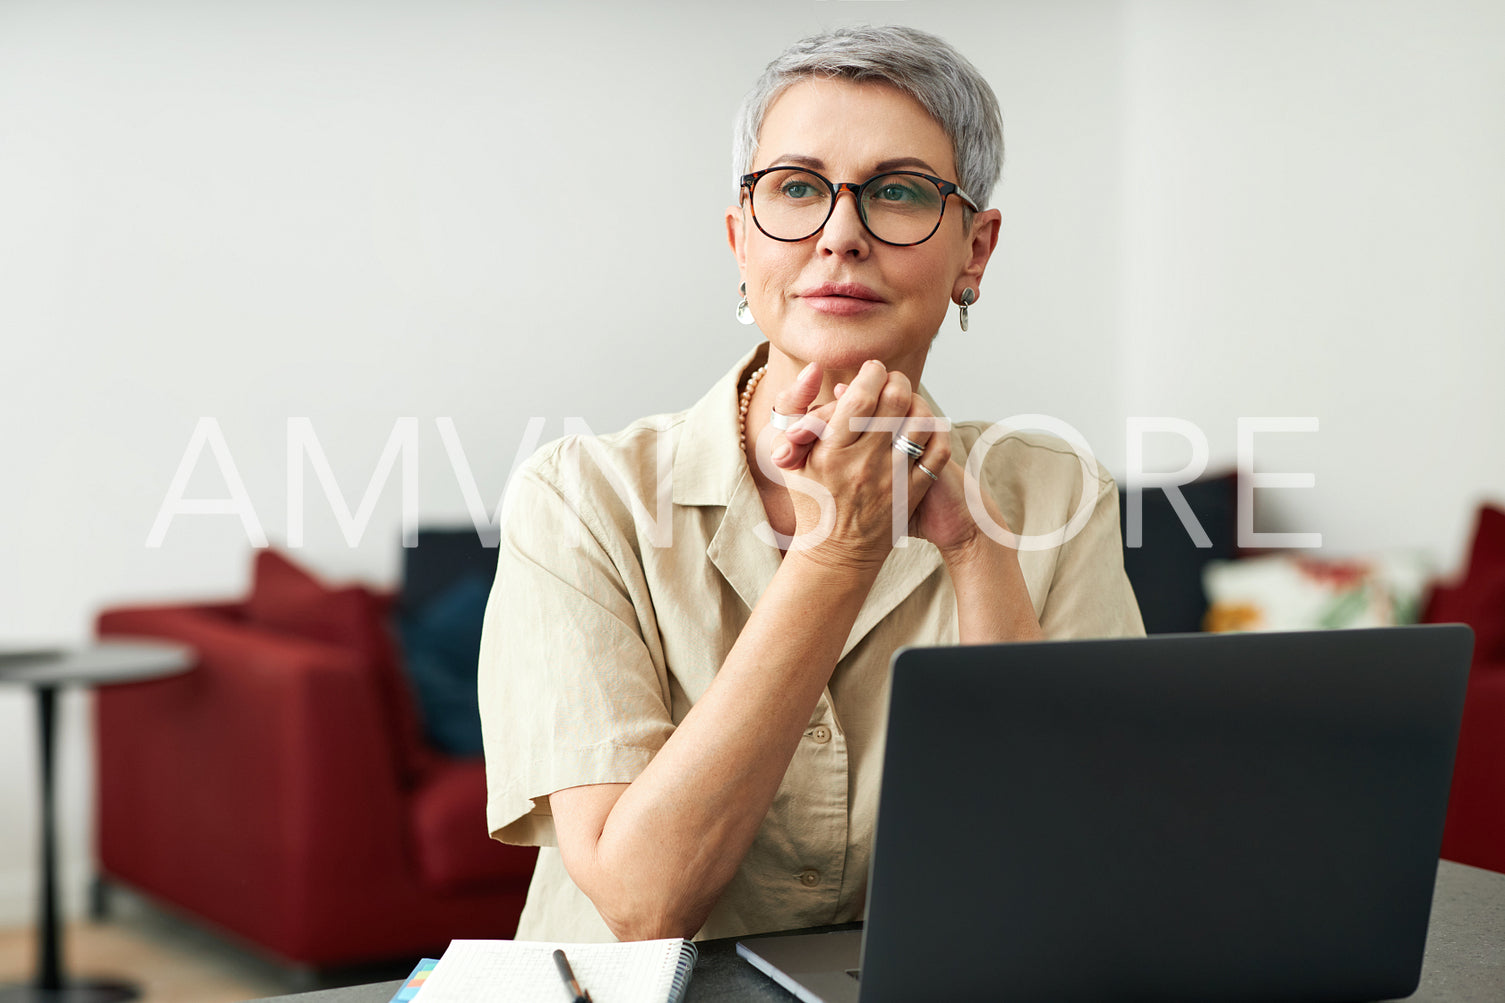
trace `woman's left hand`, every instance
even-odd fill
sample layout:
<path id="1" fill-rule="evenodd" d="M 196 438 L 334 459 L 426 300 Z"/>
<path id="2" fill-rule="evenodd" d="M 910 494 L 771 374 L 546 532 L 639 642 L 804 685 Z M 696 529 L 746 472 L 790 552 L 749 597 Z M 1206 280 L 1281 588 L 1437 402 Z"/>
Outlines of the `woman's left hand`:
<path id="1" fill-rule="evenodd" d="M 967 556 L 992 542 L 980 526 L 968 504 L 965 489 L 965 470 L 952 459 L 949 429 L 932 430 L 923 453 L 917 462 L 936 475 L 935 482 L 923 497 L 910 520 L 910 535 L 931 541 L 948 562 Z M 785 470 L 800 470 L 835 408 L 833 401 L 812 411 L 784 435 L 791 448 L 786 455 L 775 450 L 773 463 Z M 906 419 L 934 419 L 935 415 L 923 398 L 914 394 Z M 984 516 L 1000 527 L 1007 527 L 993 499 L 984 493 L 981 500 L 985 508 Z M 839 399 L 846 386 L 839 383 L 834 391 Z"/>
<path id="2" fill-rule="evenodd" d="M 975 511 L 967 498 L 965 469 L 952 459 L 949 428 L 933 430 L 918 461 L 937 476 L 912 513 L 909 526 L 910 535 L 931 541 L 939 550 L 956 589 L 958 636 L 962 643 L 993 643 L 1018 640 L 1037 640 L 1043 636 L 1015 550 L 992 535 L 992 528 L 1008 529 L 995 501 L 987 492 L 977 492 L 983 511 Z M 789 471 L 802 468 L 834 411 L 834 402 L 813 410 L 784 433 L 789 449 L 775 451 L 774 464 Z M 915 394 L 905 420 L 935 417 L 927 403 Z M 838 385 L 835 392 L 839 399 L 845 387 Z M 993 527 L 983 526 L 983 519 L 992 520 Z"/>

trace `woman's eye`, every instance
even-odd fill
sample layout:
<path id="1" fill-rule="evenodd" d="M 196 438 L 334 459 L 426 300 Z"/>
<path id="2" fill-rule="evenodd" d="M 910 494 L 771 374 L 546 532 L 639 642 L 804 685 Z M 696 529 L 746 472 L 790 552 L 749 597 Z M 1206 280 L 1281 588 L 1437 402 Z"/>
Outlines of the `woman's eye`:
<path id="1" fill-rule="evenodd" d="M 907 187 L 895 184 L 891 184 L 882 187 L 878 193 L 878 198 L 885 201 L 906 201 L 913 197 L 913 191 Z"/>
<path id="2" fill-rule="evenodd" d="M 807 198 L 814 194 L 814 188 L 808 183 L 803 181 L 789 182 L 781 188 L 782 192 L 786 197 L 796 199 Z"/>

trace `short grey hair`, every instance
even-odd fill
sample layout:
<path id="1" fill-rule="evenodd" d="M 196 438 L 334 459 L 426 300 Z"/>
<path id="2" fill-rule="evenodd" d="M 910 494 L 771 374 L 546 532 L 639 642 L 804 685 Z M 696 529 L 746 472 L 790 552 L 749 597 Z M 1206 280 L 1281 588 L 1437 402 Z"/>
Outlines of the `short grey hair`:
<path id="1" fill-rule="evenodd" d="M 735 124 L 733 146 L 734 185 L 750 170 L 766 111 L 787 87 L 809 77 L 837 78 L 860 82 L 883 82 L 913 97 L 935 119 L 951 140 L 958 176 L 955 182 L 984 209 L 1001 174 L 1003 155 L 1002 119 L 994 92 L 976 68 L 950 44 L 932 34 L 905 25 L 840 27 L 799 40 L 771 62 L 741 104 Z"/>

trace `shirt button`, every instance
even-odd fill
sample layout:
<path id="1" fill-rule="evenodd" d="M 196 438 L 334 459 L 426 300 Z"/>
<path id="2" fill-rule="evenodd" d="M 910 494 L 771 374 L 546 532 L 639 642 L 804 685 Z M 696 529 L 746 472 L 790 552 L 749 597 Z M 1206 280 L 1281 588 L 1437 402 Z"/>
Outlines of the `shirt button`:
<path id="1" fill-rule="evenodd" d="M 832 735 L 831 731 L 826 725 L 819 725 L 812 729 L 809 736 L 816 744 L 826 744 L 831 739 Z"/>
<path id="2" fill-rule="evenodd" d="M 819 871 L 812 868 L 808 868 L 798 873 L 798 879 L 805 887 L 814 887 L 820 882 L 820 875 Z"/>

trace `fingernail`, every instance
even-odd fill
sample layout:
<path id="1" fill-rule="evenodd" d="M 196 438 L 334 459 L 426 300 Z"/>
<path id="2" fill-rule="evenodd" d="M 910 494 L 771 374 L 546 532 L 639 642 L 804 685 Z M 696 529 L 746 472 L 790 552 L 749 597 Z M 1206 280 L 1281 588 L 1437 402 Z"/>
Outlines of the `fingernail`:
<path id="1" fill-rule="evenodd" d="M 833 389 L 833 394 L 838 397 L 842 395 L 848 388 L 847 384 L 843 383 L 837 383 Z"/>
<path id="2" fill-rule="evenodd" d="M 792 451 L 792 447 L 786 442 L 776 447 L 772 454 L 772 458 L 776 463 L 788 458 Z"/>
<path id="3" fill-rule="evenodd" d="M 797 380 L 804 380 L 812 374 L 815 368 L 816 363 L 812 362 L 806 365 L 800 372 L 797 377 Z"/>

